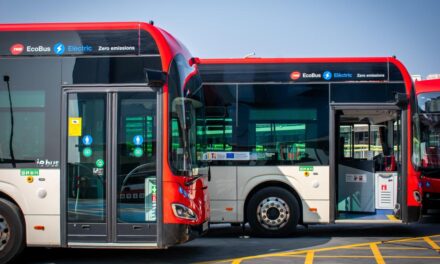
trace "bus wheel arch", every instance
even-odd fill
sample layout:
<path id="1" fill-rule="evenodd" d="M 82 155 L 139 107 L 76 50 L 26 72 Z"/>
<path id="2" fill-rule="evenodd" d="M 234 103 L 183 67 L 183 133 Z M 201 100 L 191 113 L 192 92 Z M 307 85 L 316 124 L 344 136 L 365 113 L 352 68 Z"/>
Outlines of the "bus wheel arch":
<path id="1" fill-rule="evenodd" d="M 19 208 L 20 208 L 20 206 L 18 202 L 9 195 L 7 193 L 0 191 L 0 199 L 4 199 L 9 201 L 14 204 Z"/>
<path id="2" fill-rule="evenodd" d="M 20 253 L 24 248 L 26 244 L 26 227 L 24 215 L 17 202 L 5 193 L 0 192 L 0 257 L 0 263 L 5 263 L 10 261 L 20 254 Z"/>
<path id="3" fill-rule="evenodd" d="M 294 225 L 286 228 L 292 232 L 288 232 L 284 235 L 291 233 L 296 229 L 296 224 L 302 224 L 303 215 L 302 214 L 302 205 L 300 197 L 294 188 L 287 184 L 283 182 L 279 181 L 267 181 L 260 184 L 256 186 L 247 194 L 245 202 L 243 209 L 244 213 L 244 222 L 248 222 L 255 227 L 256 215 L 249 215 L 251 210 L 253 212 L 256 207 L 256 200 L 262 200 L 261 197 L 264 197 L 264 193 L 268 191 L 275 191 L 278 189 L 280 196 L 278 195 L 282 203 L 286 203 L 289 204 L 288 208 L 297 214 L 297 219 L 292 219 Z M 276 231 L 272 233 L 254 232 L 260 235 L 267 236 L 283 236 Z M 262 202 L 262 201 L 258 203 L 260 207 Z M 283 208 L 282 204 L 280 208 Z"/>
<path id="4" fill-rule="evenodd" d="M 19 203 L 11 196 L 4 192 L 0 191 L 0 200 L 3 199 L 8 201 L 15 205 L 18 209 L 20 214 L 21 220 L 22 220 L 24 229 L 26 229 L 26 221 L 23 210 Z"/>

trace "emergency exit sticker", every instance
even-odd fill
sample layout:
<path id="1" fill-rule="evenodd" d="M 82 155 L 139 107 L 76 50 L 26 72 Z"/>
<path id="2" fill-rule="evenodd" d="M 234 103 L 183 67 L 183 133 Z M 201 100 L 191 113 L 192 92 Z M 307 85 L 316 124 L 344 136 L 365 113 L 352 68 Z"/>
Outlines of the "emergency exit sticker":
<path id="1" fill-rule="evenodd" d="M 20 171 L 20 175 L 23 176 L 39 176 L 39 169 L 21 169 Z"/>
<path id="2" fill-rule="evenodd" d="M 82 118 L 80 117 L 69 117 L 68 124 L 68 136 L 73 137 L 77 137 L 82 136 Z"/>
<path id="3" fill-rule="evenodd" d="M 312 166 L 300 166 L 299 169 L 299 171 L 313 171 L 314 169 L 314 167 Z"/>

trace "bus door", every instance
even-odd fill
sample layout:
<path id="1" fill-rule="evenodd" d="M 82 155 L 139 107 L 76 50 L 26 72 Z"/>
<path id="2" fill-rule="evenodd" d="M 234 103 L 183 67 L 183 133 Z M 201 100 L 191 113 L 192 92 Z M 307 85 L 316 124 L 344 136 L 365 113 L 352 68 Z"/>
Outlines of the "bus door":
<path id="1" fill-rule="evenodd" d="M 335 150 L 336 192 L 336 219 L 346 221 L 360 220 L 365 221 L 384 221 L 401 219 L 402 187 L 403 164 L 402 159 L 402 135 L 401 110 L 390 107 L 382 109 L 379 105 L 372 108 L 363 108 L 341 109 L 336 111 L 335 126 Z"/>
<path id="2" fill-rule="evenodd" d="M 131 242 L 157 244 L 158 201 L 157 182 L 157 138 L 158 102 L 157 93 L 146 87 L 140 89 L 123 87 L 115 88 L 94 88 L 65 88 L 63 102 L 65 111 L 64 150 L 64 171 L 65 227 L 67 235 L 67 245 L 73 246 L 77 243 L 116 243 Z"/>

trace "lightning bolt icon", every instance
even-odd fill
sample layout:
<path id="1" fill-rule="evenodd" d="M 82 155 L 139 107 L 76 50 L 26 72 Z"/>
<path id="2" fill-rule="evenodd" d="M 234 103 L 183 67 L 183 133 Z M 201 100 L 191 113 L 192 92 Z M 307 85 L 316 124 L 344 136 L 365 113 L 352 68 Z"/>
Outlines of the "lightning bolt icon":
<path id="1" fill-rule="evenodd" d="M 60 55 L 64 53 L 64 45 L 62 43 L 58 43 L 54 45 L 54 50 L 56 54 Z"/>

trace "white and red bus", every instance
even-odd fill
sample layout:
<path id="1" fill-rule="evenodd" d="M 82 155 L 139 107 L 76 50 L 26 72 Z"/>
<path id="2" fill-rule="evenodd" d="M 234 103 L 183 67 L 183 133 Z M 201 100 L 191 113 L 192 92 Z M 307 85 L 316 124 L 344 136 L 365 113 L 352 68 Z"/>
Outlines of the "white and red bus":
<path id="1" fill-rule="evenodd" d="M 339 223 L 384 223 L 409 222 L 418 220 L 420 211 L 419 178 L 411 163 L 411 144 L 412 110 L 409 102 L 412 89 L 411 78 L 404 66 L 394 57 L 378 58 L 336 58 L 272 59 L 266 58 L 230 59 L 202 59 L 199 67 L 203 81 L 204 93 L 206 129 L 198 134 L 203 143 L 198 144 L 199 156 L 210 162 L 212 178 L 209 184 L 211 203 L 211 222 L 248 223 L 256 234 L 278 236 L 286 235 L 294 231 L 298 224 Z"/>
<path id="2" fill-rule="evenodd" d="M 423 211 L 427 213 L 429 209 L 440 209 L 440 79 L 415 81 L 415 100 L 413 118 L 414 122 L 413 145 L 413 160 L 418 173 L 420 174 L 421 182 Z"/>
<path id="3" fill-rule="evenodd" d="M 17 254 L 24 246 L 116 248 L 163 248 L 186 241 L 206 229 L 209 210 L 207 191 L 203 171 L 197 164 L 195 142 L 197 116 L 203 112 L 201 82 L 197 67 L 186 48 L 167 32 L 148 23 L 122 23 L 0 24 L 0 202 L 0 262 L 4 263 Z"/>

